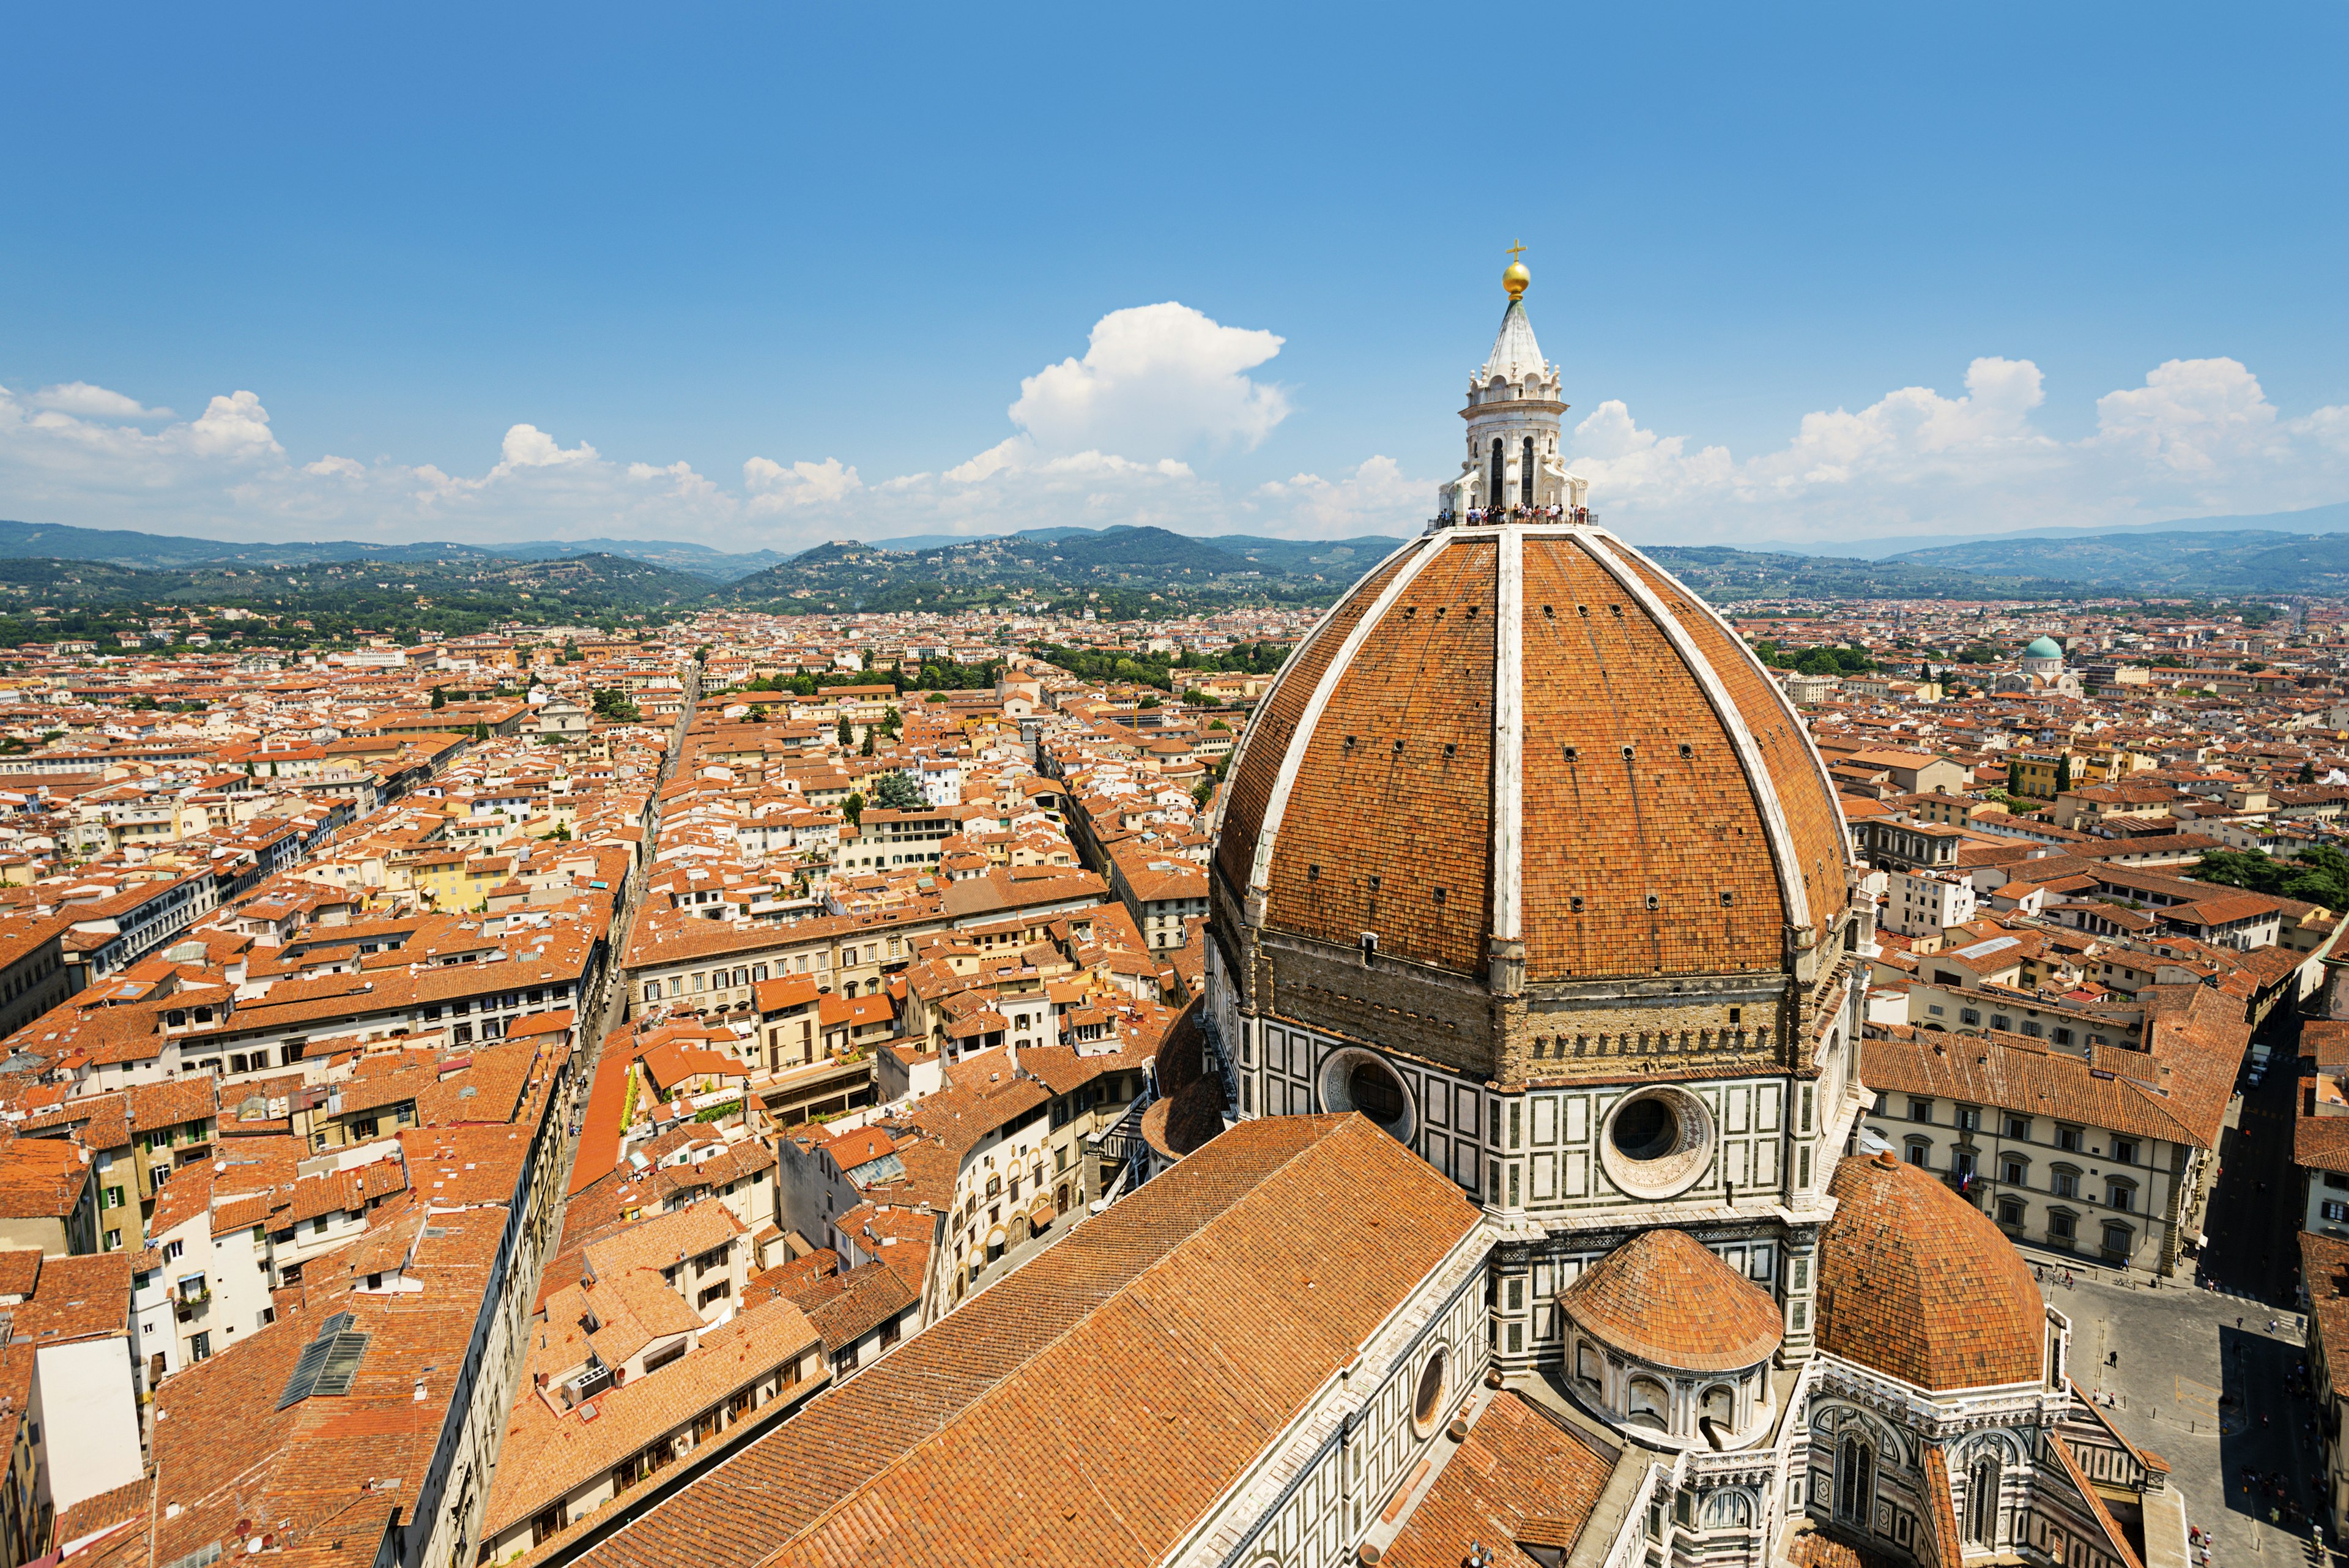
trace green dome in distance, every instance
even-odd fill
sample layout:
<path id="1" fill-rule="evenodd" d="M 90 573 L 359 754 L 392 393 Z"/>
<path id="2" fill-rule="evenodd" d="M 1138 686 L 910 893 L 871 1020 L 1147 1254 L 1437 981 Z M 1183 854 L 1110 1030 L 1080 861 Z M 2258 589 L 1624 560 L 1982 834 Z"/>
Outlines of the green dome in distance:
<path id="1" fill-rule="evenodd" d="M 2023 651 L 2023 657 L 2028 659 L 2060 659 L 2064 657 L 2063 649 L 2050 638 L 2043 635 L 2027 645 Z"/>

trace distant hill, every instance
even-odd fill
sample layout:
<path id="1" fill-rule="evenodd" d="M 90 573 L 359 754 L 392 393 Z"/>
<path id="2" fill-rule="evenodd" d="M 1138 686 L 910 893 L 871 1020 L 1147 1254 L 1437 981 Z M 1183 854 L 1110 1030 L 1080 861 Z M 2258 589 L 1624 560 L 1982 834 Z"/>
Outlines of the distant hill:
<path id="1" fill-rule="evenodd" d="M 282 543 L 240 543 L 123 530 L 96 529 L 0 520 L 0 557 L 106 561 L 140 568 L 312 565 L 354 561 L 422 562 L 492 559 L 546 560 L 599 555 L 627 557 L 724 582 L 789 558 L 771 549 L 731 555 L 690 542 L 597 538 L 574 541 L 533 541 L 486 546 L 443 541 L 392 545 L 346 540 Z"/>
<path id="2" fill-rule="evenodd" d="M 481 547 L 444 542 L 384 545 L 348 541 L 278 544 L 243 544 L 125 530 L 96 529 L 0 520 L 0 557 L 107 561 L 144 569 L 213 565 L 289 565 L 361 560 L 415 561 L 485 557 L 492 553 Z"/>
<path id="3" fill-rule="evenodd" d="M 1152 606 L 1212 607 L 1240 601 L 1319 602 L 1337 594 L 1396 541 L 1371 540 L 1304 544 L 1231 535 L 1203 539 L 1153 526 L 1120 525 L 1100 530 L 1049 528 L 902 551 L 848 540 L 830 542 L 733 582 L 722 592 L 729 602 L 781 610 L 970 609 L 1040 603 L 1062 607 L 1090 604 L 1116 615 L 1147 614 Z"/>
<path id="4" fill-rule="evenodd" d="M 2349 501 L 2293 511 L 2250 514 L 2224 514 L 2103 527 L 2052 526 L 1998 532 L 1899 536 L 1863 535 L 1843 539 L 1813 541 L 1754 540 L 1754 549 L 1806 555 L 1880 559 L 1947 546 L 2032 540 L 2079 540 L 2093 537 L 2140 536 L 2157 533 L 2270 531 L 2300 534 L 2349 532 Z"/>
<path id="5" fill-rule="evenodd" d="M 1983 599 L 2081 597 L 2092 592 L 2082 584 L 2032 571 L 1971 571 L 1958 566 L 1897 560 L 1877 561 L 1740 550 L 1728 547 L 1654 545 L 1645 551 L 1713 605 L 1726 605 L 1759 599 L 1795 598 L 1845 599 L 1888 597 Z"/>
<path id="6" fill-rule="evenodd" d="M 2024 572 L 2111 591 L 2209 596 L 2304 594 L 2340 597 L 2349 593 L 2349 534 L 2302 534 L 2261 530 L 2209 532 L 2115 532 L 2061 538 L 1995 539 L 1904 553 L 1878 565 L 1998 574 Z"/>
<path id="7" fill-rule="evenodd" d="M 981 537 L 936 536 L 917 548 L 840 539 L 790 556 L 769 550 L 729 553 L 698 542 L 595 539 L 477 546 L 443 541 L 387 545 L 354 541 L 241 544 L 176 535 L 0 522 L 0 605 L 223 604 L 398 621 L 420 598 L 441 628 L 496 610 L 589 618 L 723 604 L 786 612 L 932 610 L 980 612 L 1038 606 L 1122 618 L 1202 611 L 1244 603 L 1325 604 L 1403 542 L 1382 535 L 1332 541 L 1184 535 L 1157 526 L 1049 527 Z M 1716 604 L 1770 598 L 2050 598 L 2140 594 L 2234 597 L 2299 592 L 2349 597 L 2349 534 L 2117 531 L 2096 535 L 1978 540 L 1872 559 L 1717 546 L 1651 546 L 1652 555 Z"/>

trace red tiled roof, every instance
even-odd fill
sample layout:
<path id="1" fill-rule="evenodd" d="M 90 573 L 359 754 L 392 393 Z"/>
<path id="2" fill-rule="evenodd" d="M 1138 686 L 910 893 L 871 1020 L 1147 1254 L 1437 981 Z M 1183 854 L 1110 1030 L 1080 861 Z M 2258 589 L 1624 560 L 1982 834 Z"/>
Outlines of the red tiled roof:
<path id="1" fill-rule="evenodd" d="M 1777 1307 L 1773 1300 L 1684 1231 L 1661 1227 L 1641 1232 L 1586 1272 L 1558 1296 L 1561 1305 L 1575 1321 L 1611 1347 L 1649 1364 L 1684 1371 L 1732 1371 L 1754 1366 L 1768 1358 L 1784 1337 Z"/>
<path id="2" fill-rule="evenodd" d="M 1840 1208 L 1821 1234 L 1817 1340 L 1824 1348 L 1930 1390 L 1940 1391 L 2035 1381 L 2043 1376 L 2046 1324 L 2044 1305 L 2023 1261 L 1992 1221 L 1929 1173 L 1886 1155 L 1843 1159 L 1829 1187 Z"/>

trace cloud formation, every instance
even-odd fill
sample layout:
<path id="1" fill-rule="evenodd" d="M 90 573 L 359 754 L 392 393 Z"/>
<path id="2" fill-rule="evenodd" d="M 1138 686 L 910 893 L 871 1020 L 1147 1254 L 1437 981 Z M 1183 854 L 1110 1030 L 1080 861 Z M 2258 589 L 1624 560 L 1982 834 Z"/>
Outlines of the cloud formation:
<path id="1" fill-rule="evenodd" d="M 1090 451 L 1115 452 L 1145 461 L 1179 456 L 1201 448 L 1256 448 L 1289 412 L 1288 395 L 1278 386 L 1257 382 L 1245 374 L 1276 357 L 1285 339 L 1270 332 L 1225 327 L 1189 306 L 1171 302 L 1113 311 L 1094 325 L 1083 359 L 1067 358 L 1021 380 L 1021 393 L 1007 412 L 1040 452 L 1061 454 Z"/>
<path id="2" fill-rule="evenodd" d="M 1271 438 L 1292 408 L 1287 389 L 1259 376 L 1284 341 L 1170 302 L 1112 312 L 1094 325 L 1086 350 L 1022 379 L 1006 439 L 946 469 L 870 480 L 840 456 L 748 456 L 737 482 L 708 477 L 687 463 L 610 458 L 590 441 L 521 422 L 505 431 L 497 461 L 479 474 L 450 473 L 434 465 L 287 453 L 254 390 L 217 395 L 191 420 L 84 380 L 0 396 L 0 514 L 36 521 L 253 537 L 511 540 L 594 536 L 695 537 L 729 548 L 795 547 L 827 538 L 1123 523 L 1317 538 L 1410 531 L 1426 517 L 1436 475 L 1414 476 L 1387 455 L 1254 484 L 1228 482 L 1235 458 Z M 1784 447 L 1748 455 L 1641 425 L 1623 401 L 1602 401 L 1570 432 L 1569 453 L 1602 516 L 1647 540 L 1731 543 L 2129 522 L 2319 504 L 2349 496 L 2349 407 L 2290 416 L 2271 404 L 2251 370 L 2232 358 L 2172 360 L 2096 400 L 2095 431 L 2067 441 L 2042 429 L 2045 378 L 2031 360 L 1983 357 L 1969 365 L 1959 394 L 1907 386 L 1859 409 L 1803 413 Z"/>
<path id="3" fill-rule="evenodd" d="M 1590 480 L 1594 508 L 1673 539 L 1731 542 L 1769 535 L 1795 541 L 1942 530 L 1984 532 L 2039 525 L 2117 524 L 2198 515 L 2281 511 L 2329 503 L 2349 496 L 2349 409 L 2333 407 L 2289 420 L 2268 400 L 2252 372 L 2233 358 L 2170 360 L 2151 370 L 2142 386 L 2114 390 L 2097 400 L 2095 432 L 2067 443 L 2033 422 L 2044 400 L 2042 370 L 2031 361 L 1984 357 L 1968 367 L 1964 394 L 1951 399 L 1922 386 L 1899 389 L 1857 412 L 1839 409 L 1806 414 L 1786 447 L 1747 458 L 1640 427 L 1621 400 L 1604 401 L 1571 432 L 1572 464 Z"/>

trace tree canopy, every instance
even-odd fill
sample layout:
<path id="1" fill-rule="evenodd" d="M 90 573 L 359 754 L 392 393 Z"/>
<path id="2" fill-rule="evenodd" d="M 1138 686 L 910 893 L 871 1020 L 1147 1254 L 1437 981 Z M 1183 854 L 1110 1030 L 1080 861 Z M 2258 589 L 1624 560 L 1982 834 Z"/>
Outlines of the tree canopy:
<path id="1" fill-rule="evenodd" d="M 2318 846 L 2287 859 L 2251 851 L 2214 850 L 2206 852 L 2189 875 L 2198 879 L 2319 905 L 2336 912 L 2349 910 L 2349 854 L 2331 846 Z"/>
<path id="2" fill-rule="evenodd" d="M 899 812 L 922 809 L 928 803 L 917 782 L 903 772 L 893 772 L 880 775 L 873 781 L 869 805 Z"/>

